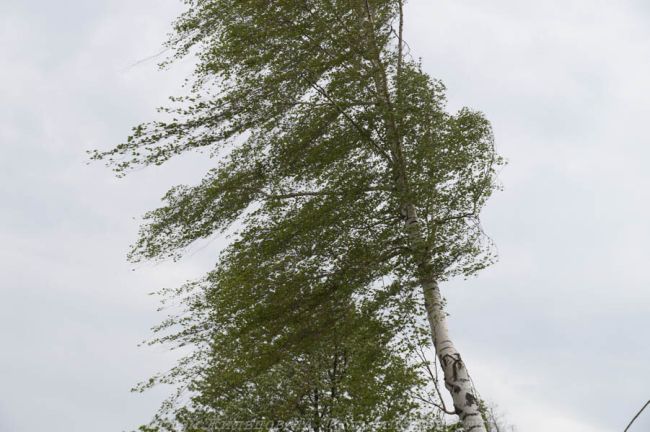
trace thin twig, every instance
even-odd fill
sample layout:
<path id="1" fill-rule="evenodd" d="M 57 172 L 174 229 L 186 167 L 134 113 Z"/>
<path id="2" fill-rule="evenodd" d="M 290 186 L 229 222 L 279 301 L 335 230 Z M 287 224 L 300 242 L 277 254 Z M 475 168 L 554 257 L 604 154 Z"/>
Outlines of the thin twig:
<path id="1" fill-rule="evenodd" d="M 432 381 L 433 386 L 435 390 L 442 405 L 441 409 L 446 413 L 451 415 L 456 414 L 448 410 L 441 392 L 439 386 L 439 381 L 437 375 L 437 366 L 436 369 L 436 373 L 434 373 L 430 367 L 429 363 L 423 350 L 420 346 L 416 346 L 416 352 L 422 361 Z"/>
<path id="2" fill-rule="evenodd" d="M 650 404 L 650 400 L 649 400 L 634 417 L 628 425 L 624 431 L 625 432 L 627 432 L 629 429 L 637 419 L 642 413 Z"/>
<path id="3" fill-rule="evenodd" d="M 399 6 L 399 19 L 398 42 L 398 58 L 397 69 L 398 89 L 398 93 L 401 86 L 399 80 L 401 79 L 403 62 L 403 39 L 404 23 L 404 19 L 403 0 L 398 0 Z M 400 100 L 399 95 L 397 100 Z"/>

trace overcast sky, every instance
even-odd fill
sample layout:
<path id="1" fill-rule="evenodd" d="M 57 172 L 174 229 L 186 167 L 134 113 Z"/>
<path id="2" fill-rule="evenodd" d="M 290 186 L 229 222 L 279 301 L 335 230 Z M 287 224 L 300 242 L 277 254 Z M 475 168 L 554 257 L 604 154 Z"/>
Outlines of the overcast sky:
<path id="1" fill-rule="evenodd" d="M 421 59 L 427 71 L 447 84 L 450 110 L 466 105 L 484 112 L 493 122 L 499 151 L 510 161 L 500 176 L 505 189 L 490 202 L 484 217 L 485 228 L 499 246 L 500 262 L 475 279 L 443 285 L 449 304 L 450 326 L 482 396 L 497 404 L 520 432 L 619 432 L 650 395 L 650 169 L 650 7 L 642 0 L 549 0 L 545 2 L 513 0 L 411 0 L 408 9 L 407 35 L 413 56 Z M 139 215 L 158 204 L 160 196 L 173 184 L 197 182 L 211 162 L 195 155 L 118 180 L 99 164 L 86 165 L 85 149 L 112 147 L 127 135 L 131 126 L 154 117 L 154 109 L 178 90 L 191 65 L 188 61 L 162 73 L 156 69 L 156 59 L 141 61 L 159 53 L 171 20 L 182 10 L 178 0 L 0 0 L 0 432 L 120 432 L 149 420 L 168 388 L 140 395 L 129 393 L 130 386 L 173 364 L 174 356 L 162 348 L 137 348 L 163 314 L 156 313 L 157 301 L 147 293 L 200 275 L 212 265 L 220 242 L 198 245 L 194 254 L 183 262 L 133 267 L 125 262 L 126 251 L 136 235 Z M 634 431 L 650 430 L 649 414 Z"/>

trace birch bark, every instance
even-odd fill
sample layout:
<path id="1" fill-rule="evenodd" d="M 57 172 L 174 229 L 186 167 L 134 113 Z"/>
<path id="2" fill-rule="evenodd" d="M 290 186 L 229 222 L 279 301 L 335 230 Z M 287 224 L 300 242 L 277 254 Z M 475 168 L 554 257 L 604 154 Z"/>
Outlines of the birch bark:
<path id="1" fill-rule="evenodd" d="M 480 401 L 474 391 L 468 371 L 459 353 L 450 337 L 440 289 L 432 269 L 431 260 L 427 253 L 422 232 L 421 223 L 414 206 L 408 205 L 407 211 L 406 229 L 414 252 L 418 267 L 428 320 L 435 351 L 443 372 L 445 385 L 451 396 L 454 404 L 455 412 L 459 417 L 465 432 L 487 432 L 480 410 Z"/>
<path id="2" fill-rule="evenodd" d="M 416 206 L 410 200 L 411 196 L 407 172 L 407 164 L 404 156 L 398 118 L 391 96 L 387 71 L 382 59 L 375 35 L 375 27 L 372 9 L 368 0 L 362 0 L 363 4 L 360 13 L 360 18 L 368 22 L 368 43 L 371 62 L 376 72 L 373 77 L 379 98 L 378 104 L 383 106 L 388 140 L 390 144 L 396 190 L 402 201 L 402 210 L 406 219 L 405 226 L 412 252 L 418 267 L 419 282 L 422 287 L 431 335 L 435 350 L 443 371 L 445 385 L 452 397 L 456 414 L 460 417 L 464 432 L 487 432 L 480 410 L 480 402 L 474 391 L 467 369 L 458 351 L 450 339 L 441 293 L 433 269 L 432 260 L 422 230 L 421 221 L 418 216 Z M 399 20 L 397 78 L 397 102 L 399 106 L 402 96 L 400 81 L 403 58 L 403 0 L 398 0 L 399 8 Z"/>

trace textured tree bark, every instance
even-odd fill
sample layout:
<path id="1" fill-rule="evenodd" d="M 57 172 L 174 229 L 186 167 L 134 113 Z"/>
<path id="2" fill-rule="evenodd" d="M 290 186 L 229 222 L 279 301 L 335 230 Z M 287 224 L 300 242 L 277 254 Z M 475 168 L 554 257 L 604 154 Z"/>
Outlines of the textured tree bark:
<path id="1" fill-rule="evenodd" d="M 427 311 L 427 315 L 436 352 L 444 374 L 445 385 L 452 397 L 456 414 L 458 415 L 466 432 L 487 432 L 480 410 L 480 402 L 473 389 L 467 369 L 459 353 L 450 338 L 446 321 L 446 316 L 442 307 L 442 299 L 438 285 L 435 280 L 429 280 L 422 284 Z"/>
<path id="2" fill-rule="evenodd" d="M 452 396 L 455 410 L 463 426 L 464 432 L 487 432 L 480 410 L 480 401 L 474 391 L 468 371 L 458 351 L 451 340 L 448 329 L 446 317 L 443 306 L 443 299 L 431 265 L 431 258 L 427 252 L 420 222 L 415 207 L 409 204 L 406 209 L 407 216 L 406 227 L 409 238 L 417 263 L 426 307 L 427 317 L 436 354 L 442 369 L 446 388 Z"/>

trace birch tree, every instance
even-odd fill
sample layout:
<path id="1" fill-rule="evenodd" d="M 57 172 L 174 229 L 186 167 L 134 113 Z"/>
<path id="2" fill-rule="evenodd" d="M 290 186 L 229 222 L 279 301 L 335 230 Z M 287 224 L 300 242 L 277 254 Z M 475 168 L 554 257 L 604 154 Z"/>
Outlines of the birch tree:
<path id="1" fill-rule="evenodd" d="M 429 77 L 406 51 L 402 0 L 186 0 L 187 10 L 176 22 L 169 44 L 175 59 L 196 54 L 197 64 L 188 96 L 173 98 L 160 120 L 137 126 L 127 141 L 111 150 L 94 152 L 93 157 L 109 162 L 120 176 L 137 167 L 161 164 L 185 152 L 199 151 L 215 159 L 215 166 L 199 185 L 174 187 L 165 195 L 163 206 L 147 214 L 141 233 L 130 254 L 131 260 L 177 258 L 193 243 L 236 228 L 235 241 L 217 265 L 216 272 L 255 288 L 244 291 L 257 297 L 246 302 L 263 304 L 275 290 L 321 290 L 323 303 L 339 297 L 349 302 L 368 301 L 387 305 L 392 299 L 409 299 L 411 317 L 424 319 L 458 417 L 465 431 L 485 432 L 480 403 L 464 360 L 450 337 L 439 284 L 452 277 L 473 275 L 494 261 L 491 245 L 480 226 L 479 213 L 497 186 L 494 174 L 502 161 L 495 151 L 490 124 L 481 113 L 465 108 L 453 114 L 446 111 L 443 83 Z M 276 342 L 290 326 L 280 310 L 267 324 L 247 323 Z M 221 281 L 211 284 L 210 293 L 223 293 L 229 285 Z M 377 287 L 391 285 L 390 295 Z M 298 324 L 308 318 L 295 315 Z M 232 309 L 232 316 L 246 313 Z M 236 299 L 234 284 L 229 292 Z"/>

